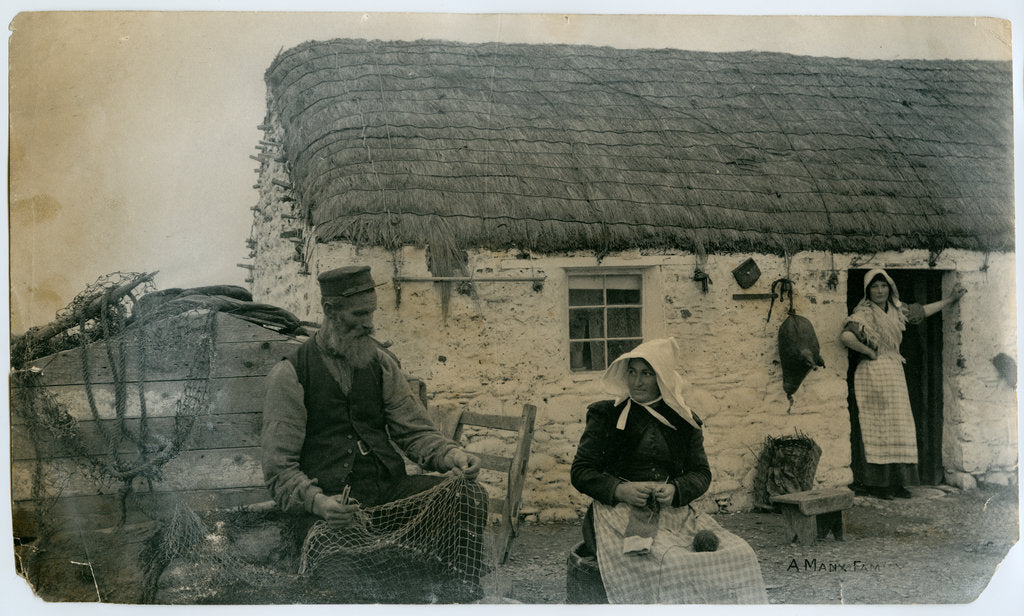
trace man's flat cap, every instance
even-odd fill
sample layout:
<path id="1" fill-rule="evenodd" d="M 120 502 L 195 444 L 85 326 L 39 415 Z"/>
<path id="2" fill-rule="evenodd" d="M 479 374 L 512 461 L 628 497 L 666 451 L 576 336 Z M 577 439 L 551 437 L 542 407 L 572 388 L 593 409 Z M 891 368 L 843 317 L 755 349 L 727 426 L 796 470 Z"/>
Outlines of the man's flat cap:
<path id="1" fill-rule="evenodd" d="M 376 287 L 369 266 L 346 266 L 321 273 L 318 277 L 322 297 L 345 297 L 372 290 Z"/>

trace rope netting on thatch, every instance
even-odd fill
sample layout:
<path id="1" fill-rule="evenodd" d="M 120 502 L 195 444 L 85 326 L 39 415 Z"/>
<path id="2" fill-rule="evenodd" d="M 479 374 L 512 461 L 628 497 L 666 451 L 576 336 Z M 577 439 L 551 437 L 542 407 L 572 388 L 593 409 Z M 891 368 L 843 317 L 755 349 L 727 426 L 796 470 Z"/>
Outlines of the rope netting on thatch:
<path id="1" fill-rule="evenodd" d="M 812 488 L 821 450 L 814 440 L 808 436 L 798 432 L 794 434 L 777 437 L 767 436 L 758 457 L 754 482 L 754 503 L 757 508 L 773 509 L 774 505 L 771 501 L 771 496 L 793 493 L 808 490 Z"/>
<path id="2" fill-rule="evenodd" d="M 280 53 L 267 71 L 269 116 L 279 122 L 293 187 L 319 241 L 338 239 L 387 247 L 428 244 L 435 217 L 446 220 L 453 246 L 545 252 L 667 247 L 716 251 L 793 252 L 809 249 L 860 252 L 908 248 L 1010 250 L 1013 244 L 1010 63 L 985 61 L 865 60 L 752 52 L 722 53 L 578 46 L 337 39 L 303 44 Z"/>

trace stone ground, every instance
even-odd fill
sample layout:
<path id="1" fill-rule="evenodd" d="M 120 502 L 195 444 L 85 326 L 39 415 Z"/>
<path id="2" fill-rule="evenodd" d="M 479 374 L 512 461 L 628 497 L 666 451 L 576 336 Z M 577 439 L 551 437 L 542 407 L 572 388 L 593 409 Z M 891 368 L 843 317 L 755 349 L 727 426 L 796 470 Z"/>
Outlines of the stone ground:
<path id="1" fill-rule="evenodd" d="M 840 542 L 830 537 L 811 546 L 792 545 L 786 539 L 783 515 L 770 512 L 720 513 L 715 518 L 724 527 L 748 541 L 758 555 L 771 604 L 962 604 L 972 602 L 985 588 L 996 569 L 1019 537 L 1018 491 L 996 488 L 965 490 L 945 488 L 913 488 L 914 499 L 885 501 L 858 496 L 848 513 L 846 539 Z M 265 514 L 252 513 L 247 520 L 234 516 L 235 549 L 242 548 L 265 566 L 235 569 L 234 583 L 215 576 L 208 564 L 179 562 L 167 568 L 159 579 L 159 590 L 152 601 L 167 604 L 281 604 L 322 602 L 313 596 L 296 595 L 296 560 L 273 548 L 279 541 L 279 527 Z M 144 547 L 152 535 L 152 524 L 118 529 L 101 541 L 98 533 L 91 552 L 69 561 L 64 551 L 47 560 L 41 552 L 35 561 L 44 576 L 34 575 L 37 593 L 48 601 L 92 602 L 125 603 L 140 603 L 146 559 Z M 483 580 L 487 595 L 482 603 L 565 604 L 568 553 L 581 538 L 579 522 L 553 524 L 522 524 L 509 561 Z M 125 557 L 125 545 L 138 545 L 136 557 Z M 110 556 L 96 551 L 103 544 L 112 549 Z M 225 521 L 211 525 L 220 534 Z M 33 546 L 15 548 L 28 555 Z"/>
<path id="2" fill-rule="evenodd" d="M 1019 513 L 1016 492 L 1003 489 L 961 491 L 954 488 L 913 488 L 914 499 L 885 501 L 869 497 L 856 497 L 853 509 L 848 511 L 846 538 L 841 543 L 829 538 L 810 547 L 798 546 L 785 541 L 785 525 L 781 514 L 752 512 L 715 515 L 720 525 L 747 540 L 758 555 L 771 604 L 952 604 L 972 602 L 984 590 L 994 572 L 1018 538 Z M 488 583 L 489 601 L 551 604 L 564 603 L 567 553 L 580 539 L 579 524 L 525 525 L 514 545 L 510 561 Z"/>

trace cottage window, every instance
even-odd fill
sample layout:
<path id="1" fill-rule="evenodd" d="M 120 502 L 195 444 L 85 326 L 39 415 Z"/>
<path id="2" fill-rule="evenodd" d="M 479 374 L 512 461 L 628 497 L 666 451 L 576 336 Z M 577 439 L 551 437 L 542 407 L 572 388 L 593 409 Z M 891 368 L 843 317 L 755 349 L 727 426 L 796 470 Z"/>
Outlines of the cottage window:
<path id="1" fill-rule="evenodd" d="M 603 370 L 617 357 L 639 345 L 643 341 L 642 320 L 642 277 L 638 274 L 588 274 L 584 275 L 570 275 L 568 279 L 569 295 L 569 335 L 570 367 L 571 371 L 592 371 Z"/>

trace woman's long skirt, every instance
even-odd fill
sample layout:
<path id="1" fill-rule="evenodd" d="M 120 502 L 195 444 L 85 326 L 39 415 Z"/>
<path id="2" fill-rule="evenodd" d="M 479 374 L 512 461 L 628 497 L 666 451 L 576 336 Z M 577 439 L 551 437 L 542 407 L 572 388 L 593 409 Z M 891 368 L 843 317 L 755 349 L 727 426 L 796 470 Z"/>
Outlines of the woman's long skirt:
<path id="1" fill-rule="evenodd" d="M 918 455 L 915 424 L 911 408 L 902 362 L 898 354 L 884 354 L 877 359 L 861 361 L 856 370 L 854 384 L 866 468 L 860 481 L 871 486 L 896 486 L 917 483 L 916 465 L 918 461 Z"/>
<path id="2" fill-rule="evenodd" d="M 613 507 L 594 502 L 594 518 L 598 564 L 610 603 L 677 604 L 744 604 L 768 602 L 761 570 L 755 553 L 744 540 L 721 527 L 710 515 L 699 513 L 689 506 L 676 508 L 664 507 L 659 511 L 657 532 L 649 551 L 643 554 L 626 553 L 630 546 L 625 534 L 630 518 L 631 506 L 621 503 Z M 711 552 L 696 552 L 693 548 L 693 536 L 700 530 L 713 531 L 719 540 L 718 550 Z"/>

